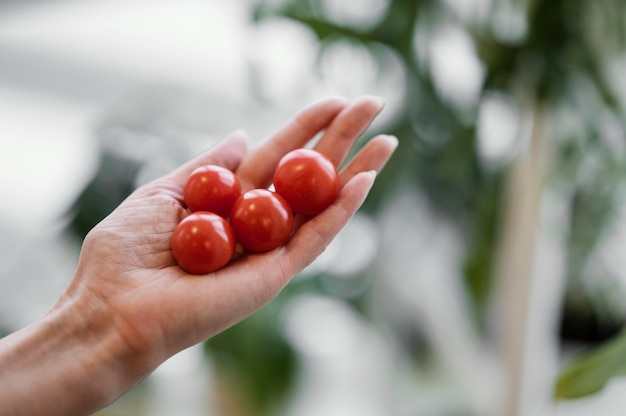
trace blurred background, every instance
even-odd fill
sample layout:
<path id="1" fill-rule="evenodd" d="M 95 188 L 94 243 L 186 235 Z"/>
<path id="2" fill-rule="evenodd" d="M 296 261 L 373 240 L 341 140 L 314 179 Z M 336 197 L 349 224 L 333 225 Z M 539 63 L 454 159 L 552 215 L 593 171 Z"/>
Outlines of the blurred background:
<path id="1" fill-rule="evenodd" d="M 167 172 L 237 128 L 247 129 L 253 141 L 260 140 L 304 105 L 322 96 L 375 94 L 385 98 L 386 108 L 362 139 L 382 132 L 396 134 L 401 146 L 377 182 L 366 204 L 328 250 L 266 307 L 237 326 L 172 358 L 133 390 L 98 415 L 335 416 L 398 416 L 621 415 L 626 405 L 626 336 L 621 332 L 626 318 L 626 144 L 624 110 L 626 98 L 626 2 L 611 0 L 218 0 L 0 0 L 0 331 L 4 335 L 33 322 L 51 307 L 72 277 L 83 235 L 136 187 Z"/>

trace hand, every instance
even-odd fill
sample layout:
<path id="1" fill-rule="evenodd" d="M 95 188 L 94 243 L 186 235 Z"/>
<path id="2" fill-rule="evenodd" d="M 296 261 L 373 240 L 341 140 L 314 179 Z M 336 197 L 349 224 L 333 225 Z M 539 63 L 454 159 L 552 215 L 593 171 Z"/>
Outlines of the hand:
<path id="1" fill-rule="evenodd" d="M 298 218 L 295 232 L 285 245 L 267 253 L 243 255 L 217 271 L 205 276 L 189 275 L 176 265 L 170 249 L 170 241 L 174 227 L 188 214 L 182 203 L 182 188 L 190 172 L 201 165 L 216 164 L 234 171 L 240 180 L 243 190 L 269 187 L 277 161 L 290 150 L 304 146 L 319 133 L 324 132 L 314 148 L 326 155 L 335 165 L 340 166 L 357 139 L 382 108 L 382 101 L 371 97 L 365 97 L 350 104 L 340 99 L 325 99 L 306 108 L 253 150 L 248 151 L 245 139 L 240 132 L 232 134 L 214 148 L 171 173 L 138 189 L 85 237 L 75 276 L 65 293 L 49 315 L 73 321 L 69 326 L 79 328 L 83 337 L 104 340 L 98 344 L 98 357 L 114 357 L 124 374 L 112 376 L 120 386 L 106 395 L 108 401 L 133 385 L 173 354 L 212 336 L 245 318 L 275 297 L 291 278 L 315 259 L 349 220 L 363 202 L 374 180 L 374 171 L 379 171 L 390 157 L 397 143 L 395 138 L 383 135 L 372 138 L 340 172 L 341 191 L 336 201 L 326 210 L 312 218 Z"/>

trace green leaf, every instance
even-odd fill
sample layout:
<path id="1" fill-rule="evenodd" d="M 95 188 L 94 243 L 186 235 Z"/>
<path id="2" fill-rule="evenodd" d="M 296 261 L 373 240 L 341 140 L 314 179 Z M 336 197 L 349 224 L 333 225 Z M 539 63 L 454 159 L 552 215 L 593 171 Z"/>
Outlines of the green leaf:
<path id="1" fill-rule="evenodd" d="M 583 354 L 567 365 L 559 376 L 555 386 L 554 397 L 558 399 L 572 399 L 584 397 L 596 393 L 605 387 L 608 382 L 614 378 L 626 375 L 626 331 L 622 331 L 616 338 L 597 348 Z"/>

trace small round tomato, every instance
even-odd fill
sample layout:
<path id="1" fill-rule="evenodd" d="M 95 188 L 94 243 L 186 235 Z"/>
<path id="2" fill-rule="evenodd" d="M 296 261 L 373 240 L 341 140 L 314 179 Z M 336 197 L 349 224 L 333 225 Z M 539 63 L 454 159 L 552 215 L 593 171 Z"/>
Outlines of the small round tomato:
<path id="1" fill-rule="evenodd" d="M 197 274 L 206 274 L 216 270 L 227 264 L 233 256 L 236 244 L 235 236 L 229 223 L 223 217 L 211 212 L 200 211 L 191 214 L 183 219 L 174 230 L 171 243 L 173 255 L 179 266 L 188 273 Z"/>
<path id="2" fill-rule="evenodd" d="M 253 189 L 240 196 L 234 204 L 230 214 L 230 221 L 238 242 L 247 250 L 253 252 L 263 252 L 271 250 L 281 245 L 289 238 L 293 225 L 293 215 L 291 207 L 279 194 L 265 189 Z"/>
<path id="3" fill-rule="evenodd" d="M 241 186 L 235 174 L 229 170 L 219 166 L 213 165 L 207 165 L 196 169 L 190 175 L 185 184 L 183 191 L 184 200 L 187 206 L 192 212 L 201 211 L 209 211 L 214 212 L 223 217 L 227 217 L 234 202 L 238 198 L 241 193 Z"/>
<path id="4" fill-rule="evenodd" d="M 307 215 L 313 215 L 322 211 L 335 201 L 339 191 L 339 176 L 333 163 L 322 154 L 314 150 L 301 148 L 291 151 L 281 158 L 275 170 L 273 179 L 276 190 L 290 205 L 295 213 Z"/>

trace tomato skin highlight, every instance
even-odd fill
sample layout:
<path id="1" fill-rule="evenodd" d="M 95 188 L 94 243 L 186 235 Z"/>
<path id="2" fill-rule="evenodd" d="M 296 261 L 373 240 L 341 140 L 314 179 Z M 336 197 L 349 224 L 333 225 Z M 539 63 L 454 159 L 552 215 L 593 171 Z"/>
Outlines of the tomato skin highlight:
<path id="1" fill-rule="evenodd" d="M 288 203 L 278 193 L 263 189 L 253 189 L 240 196 L 234 204 L 230 214 L 230 221 L 237 240 L 245 249 L 251 252 L 263 252 L 271 250 L 281 245 L 289 238 L 293 225 L 293 212 Z"/>
<path id="2" fill-rule="evenodd" d="M 171 245 L 173 256 L 180 267 L 188 273 L 200 275 L 212 272 L 226 265 L 231 259 L 234 253 L 236 244 L 235 236 L 231 226 L 223 217 L 211 212 L 200 211 L 191 214 L 183 219 L 174 230 Z"/>
<path id="3" fill-rule="evenodd" d="M 322 154 L 314 150 L 301 148 L 287 153 L 279 162 L 275 170 L 273 180 L 276 191 L 285 199 L 296 213 L 306 215 L 315 215 L 322 211 L 334 202 L 339 192 L 339 175 L 333 163 Z"/>
<path id="4" fill-rule="evenodd" d="M 207 165 L 195 169 L 190 175 L 185 184 L 183 191 L 183 197 L 186 205 L 192 212 L 203 211 L 208 211 L 213 212 L 225 218 L 229 215 L 231 209 L 234 202 L 241 194 L 241 185 L 234 173 L 227 169 L 216 165 Z"/>

